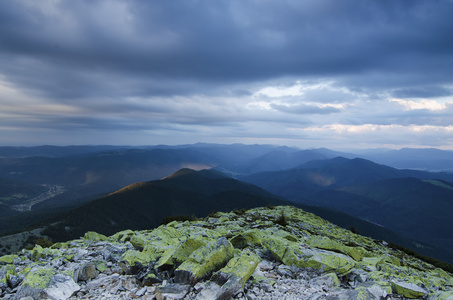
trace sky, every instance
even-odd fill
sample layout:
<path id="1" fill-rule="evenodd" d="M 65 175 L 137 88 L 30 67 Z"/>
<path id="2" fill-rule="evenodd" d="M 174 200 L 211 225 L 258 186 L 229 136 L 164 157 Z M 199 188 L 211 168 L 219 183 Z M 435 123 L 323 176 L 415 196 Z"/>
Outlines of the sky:
<path id="1" fill-rule="evenodd" d="M 28 146 L 37 145 L 80 145 L 93 144 L 132 145 L 183 144 L 200 142 L 289 145 L 302 148 L 325 147 L 334 149 L 355 148 L 427 148 L 453 149 L 453 1 L 359 0 L 217 0 L 140 1 L 136 0 L 15 0 L 0 2 L 0 145 Z"/>

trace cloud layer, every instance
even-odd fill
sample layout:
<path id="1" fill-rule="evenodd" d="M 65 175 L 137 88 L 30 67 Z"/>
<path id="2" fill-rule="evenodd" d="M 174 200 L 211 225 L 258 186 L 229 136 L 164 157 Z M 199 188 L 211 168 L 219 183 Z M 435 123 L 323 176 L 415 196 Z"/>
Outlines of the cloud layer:
<path id="1" fill-rule="evenodd" d="M 202 141 L 211 142 L 277 143 L 307 147 L 436 147 L 453 149 L 452 129 L 453 117 L 453 20 L 453 1 L 337 1 L 333 0 L 281 1 L 191 1 L 46 0 L 42 1 L 18 0 L 0 2 L 0 144 L 176 144 Z"/>

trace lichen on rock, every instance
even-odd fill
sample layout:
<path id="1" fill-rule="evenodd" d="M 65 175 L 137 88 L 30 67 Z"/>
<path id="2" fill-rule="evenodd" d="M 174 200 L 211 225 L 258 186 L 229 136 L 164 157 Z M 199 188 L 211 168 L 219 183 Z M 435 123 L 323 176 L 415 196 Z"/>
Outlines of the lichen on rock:
<path id="1" fill-rule="evenodd" d="M 81 239 L 55 244 L 47 249 L 37 245 L 31 250 L 25 250 L 13 255 L 0 257 L 0 298 L 11 299 L 30 297 L 37 299 L 135 299 L 172 298 L 183 299 L 302 299 L 400 299 L 407 298 L 444 299 L 453 300 L 453 279 L 452 274 L 390 247 L 385 244 L 350 232 L 302 210 L 287 205 L 269 208 L 257 208 L 226 213 L 218 211 L 209 218 L 181 222 L 175 221 L 151 230 L 136 231 L 124 230 L 107 238 L 95 232 L 88 232 Z M 278 221 L 284 215 L 285 222 Z"/>
<path id="2" fill-rule="evenodd" d="M 201 279 L 209 276 L 214 271 L 225 265 L 233 256 L 233 246 L 224 236 L 216 241 L 210 242 L 207 245 L 196 250 L 175 270 L 175 282 L 180 283 L 194 283 Z"/>

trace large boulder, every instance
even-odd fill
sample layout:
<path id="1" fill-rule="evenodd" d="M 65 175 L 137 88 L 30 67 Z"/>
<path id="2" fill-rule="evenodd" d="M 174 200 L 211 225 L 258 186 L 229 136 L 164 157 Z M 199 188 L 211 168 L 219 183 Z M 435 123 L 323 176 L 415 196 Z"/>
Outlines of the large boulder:
<path id="1" fill-rule="evenodd" d="M 209 244 L 196 250 L 175 270 L 175 283 L 193 283 L 198 281 L 203 278 L 209 277 L 213 271 L 220 269 L 223 266 L 233 257 L 233 246 L 224 236 L 216 241 L 207 243 Z"/>
<path id="2" fill-rule="evenodd" d="M 394 293 L 400 294 L 407 298 L 413 299 L 417 299 L 426 297 L 428 293 L 426 290 L 415 284 L 410 282 L 400 281 L 393 281 L 391 282 Z"/>
<path id="3" fill-rule="evenodd" d="M 228 263 L 226 266 L 214 274 L 211 280 L 198 296 L 198 299 L 213 299 L 220 300 L 229 299 L 240 291 L 244 286 L 246 282 L 254 272 L 260 261 L 260 257 L 259 257 L 248 249 L 238 255 L 234 256 Z"/>

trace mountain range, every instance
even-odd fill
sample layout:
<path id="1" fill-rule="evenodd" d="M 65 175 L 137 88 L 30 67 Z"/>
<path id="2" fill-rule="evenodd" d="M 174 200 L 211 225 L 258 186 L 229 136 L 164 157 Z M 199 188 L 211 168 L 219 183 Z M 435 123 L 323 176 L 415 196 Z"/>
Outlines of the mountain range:
<path id="1" fill-rule="evenodd" d="M 107 234 L 128 228 L 143 229 L 158 226 L 166 217 L 173 216 L 188 218 L 205 216 L 214 211 L 225 211 L 271 205 L 295 205 L 344 227 L 379 239 L 391 241 L 421 253 L 451 262 L 453 246 L 451 216 L 453 188 L 453 174 L 448 172 L 429 172 L 411 169 L 400 169 L 376 163 L 352 154 L 323 149 L 301 149 L 268 145 L 240 145 L 195 144 L 178 146 L 130 147 L 103 146 L 22 148 L 15 156 L 10 149 L 0 148 L 0 207 L 0 235 L 40 227 L 46 228 L 46 235 L 56 240 L 76 238 L 91 229 Z M 18 204 L 28 207 L 28 211 L 17 211 Z M 19 187 L 22 193 L 15 193 L 14 186 Z"/>
<path id="2" fill-rule="evenodd" d="M 333 159 L 311 161 L 297 168 L 281 171 L 265 172 L 243 177 L 242 180 L 252 183 L 289 200 L 302 204 L 328 207 L 369 221 L 411 238 L 440 246 L 449 249 L 453 249 L 453 220 L 450 215 L 453 210 L 453 173 L 435 173 L 412 170 L 401 170 L 378 164 L 360 158 L 348 159 L 339 157 Z"/>

